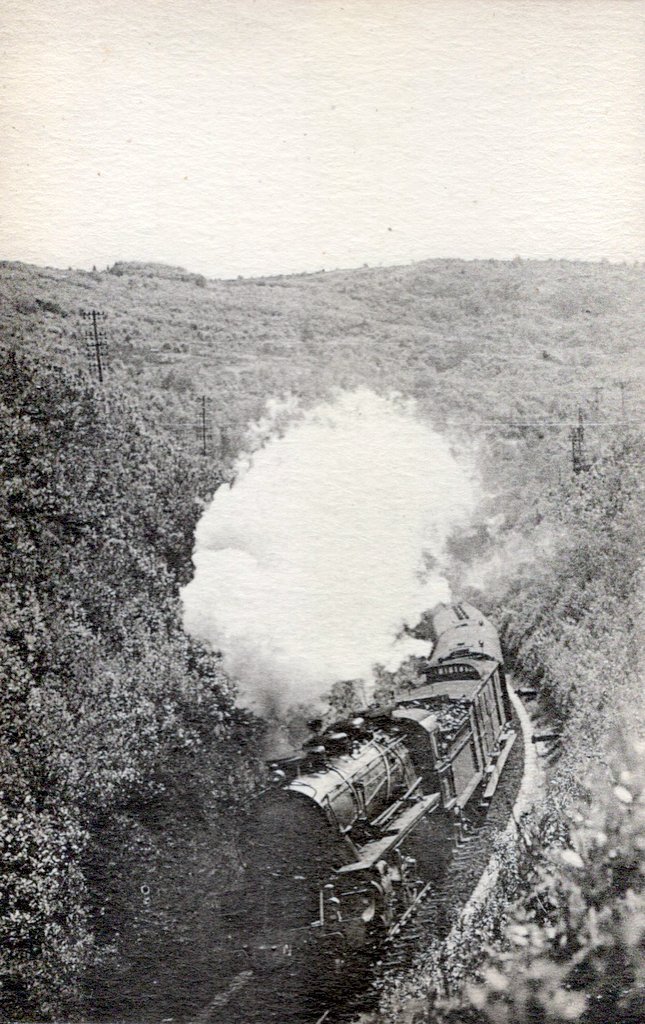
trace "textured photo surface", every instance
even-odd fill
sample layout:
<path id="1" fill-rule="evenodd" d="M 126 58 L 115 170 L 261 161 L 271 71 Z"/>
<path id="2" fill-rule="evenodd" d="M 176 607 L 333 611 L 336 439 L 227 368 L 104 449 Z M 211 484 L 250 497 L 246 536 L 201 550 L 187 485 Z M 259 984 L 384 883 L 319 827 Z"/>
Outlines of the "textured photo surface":
<path id="1" fill-rule="evenodd" d="M 635 1024 L 643 1018 L 643 897 L 642 496 L 643 432 L 643 5 L 624 0 L 9 0 L 3 5 L 0 197 L 0 631 L 0 1015 L 4 1021 L 100 1024 Z"/>

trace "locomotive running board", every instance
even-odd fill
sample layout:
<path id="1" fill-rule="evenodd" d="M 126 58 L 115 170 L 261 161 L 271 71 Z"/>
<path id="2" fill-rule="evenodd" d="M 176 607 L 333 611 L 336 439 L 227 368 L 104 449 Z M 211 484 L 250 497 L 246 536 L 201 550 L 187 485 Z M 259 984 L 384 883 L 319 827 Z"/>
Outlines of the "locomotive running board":
<path id="1" fill-rule="evenodd" d="M 495 792 L 501 777 L 501 772 L 513 746 L 517 735 L 515 730 L 510 730 L 505 739 L 504 743 L 494 764 L 490 768 L 486 770 L 489 775 L 488 781 L 481 798 L 480 806 L 487 807 Z"/>
<path id="2" fill-rule="evenodd" d="M 342 866 L 338 871 L 337 875 L 345 875 L 373 868 L 375 864 L 394 848 L 411 832 L 421 819 L 436 809 L 440 803 L 440 797 L 437 792 L 424 798 L 407 809 L 391 822 L 385 835 L 369 842 L 359 850 L 361 860 Z"/>

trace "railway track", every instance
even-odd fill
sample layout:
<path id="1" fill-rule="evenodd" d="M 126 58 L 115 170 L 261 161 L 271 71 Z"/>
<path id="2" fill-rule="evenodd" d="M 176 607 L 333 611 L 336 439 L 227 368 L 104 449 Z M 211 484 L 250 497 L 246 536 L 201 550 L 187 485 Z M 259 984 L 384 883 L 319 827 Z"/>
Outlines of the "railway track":
<path id="1" fill-rule="evenodd" d="M 191 1024 L 350 1024 L 360 1014 L 375 1009 L 383 990 L 435 940 L 445 941 L 478 886 L 492 857 L 496 837 L 507 827 L 524 778 L 526 753 L 530 745 L 526 716 L 518 713 L 519 699 L 515 698 L 515 724 L 518 736 L 507 763 L 502 780 L 487 812 L 475 808 L 466 815 L 464 825 L 454 843 L 452 855 L 442 876 L 431 886 L 426 886 L 423 896 L 405 919 L 398 923 L 384 942 L 358 960 L 352 971 L 354 983 L 352 992 L 344 981 L 330 994 L 316 994 L 316 974 L 292 980 L 288 990 L 282 986 L 277 992 L 271 976 L 260 977 L 249 971 L 242 971 L 196 1016 Z"/>

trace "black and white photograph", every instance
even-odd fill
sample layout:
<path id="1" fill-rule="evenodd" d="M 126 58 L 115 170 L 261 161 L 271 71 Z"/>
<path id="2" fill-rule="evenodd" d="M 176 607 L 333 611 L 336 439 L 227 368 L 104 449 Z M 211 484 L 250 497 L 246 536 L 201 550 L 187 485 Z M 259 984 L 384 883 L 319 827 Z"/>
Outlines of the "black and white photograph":
<path id="1" fill-rule="evenodd" d="M 5 0 L 1 15 L 0 185 L 0 1021 L 25 1024 L 638 1024 L 645 1019 L 645 706 L 643 696 L 643 449 L 645 298 L 645 5 L 632 0 Z"/>

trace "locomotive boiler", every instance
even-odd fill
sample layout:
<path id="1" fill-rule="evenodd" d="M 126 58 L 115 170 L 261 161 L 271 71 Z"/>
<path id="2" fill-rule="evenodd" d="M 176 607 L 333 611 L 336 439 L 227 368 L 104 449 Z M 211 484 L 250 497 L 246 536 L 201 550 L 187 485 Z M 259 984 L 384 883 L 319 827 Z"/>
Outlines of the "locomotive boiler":
<path id="1" fill-rule="evenodd" d="M 271 784 L 259 799 L 245 838 L 245 889 L 229 896 L 230 913 L 244 932 L 244 947 L 253 964 L 280 965 L 307 949 L 328 950 L 336 959 L 394 932 L 439 877 L 449 859 L 454 836 L 465 808 L 472 802 L 484 809 L 493 796 L 515 738 L 500 645 L 495 628 L 477 609 L 466 603 L 436 606 L 429 618 L 434 646 L 430 657 L 421 661 L 422 684 L 385 704 L 373 704 L 352 718 L 315 733 L 297 754 L 271 762 Z"/>

